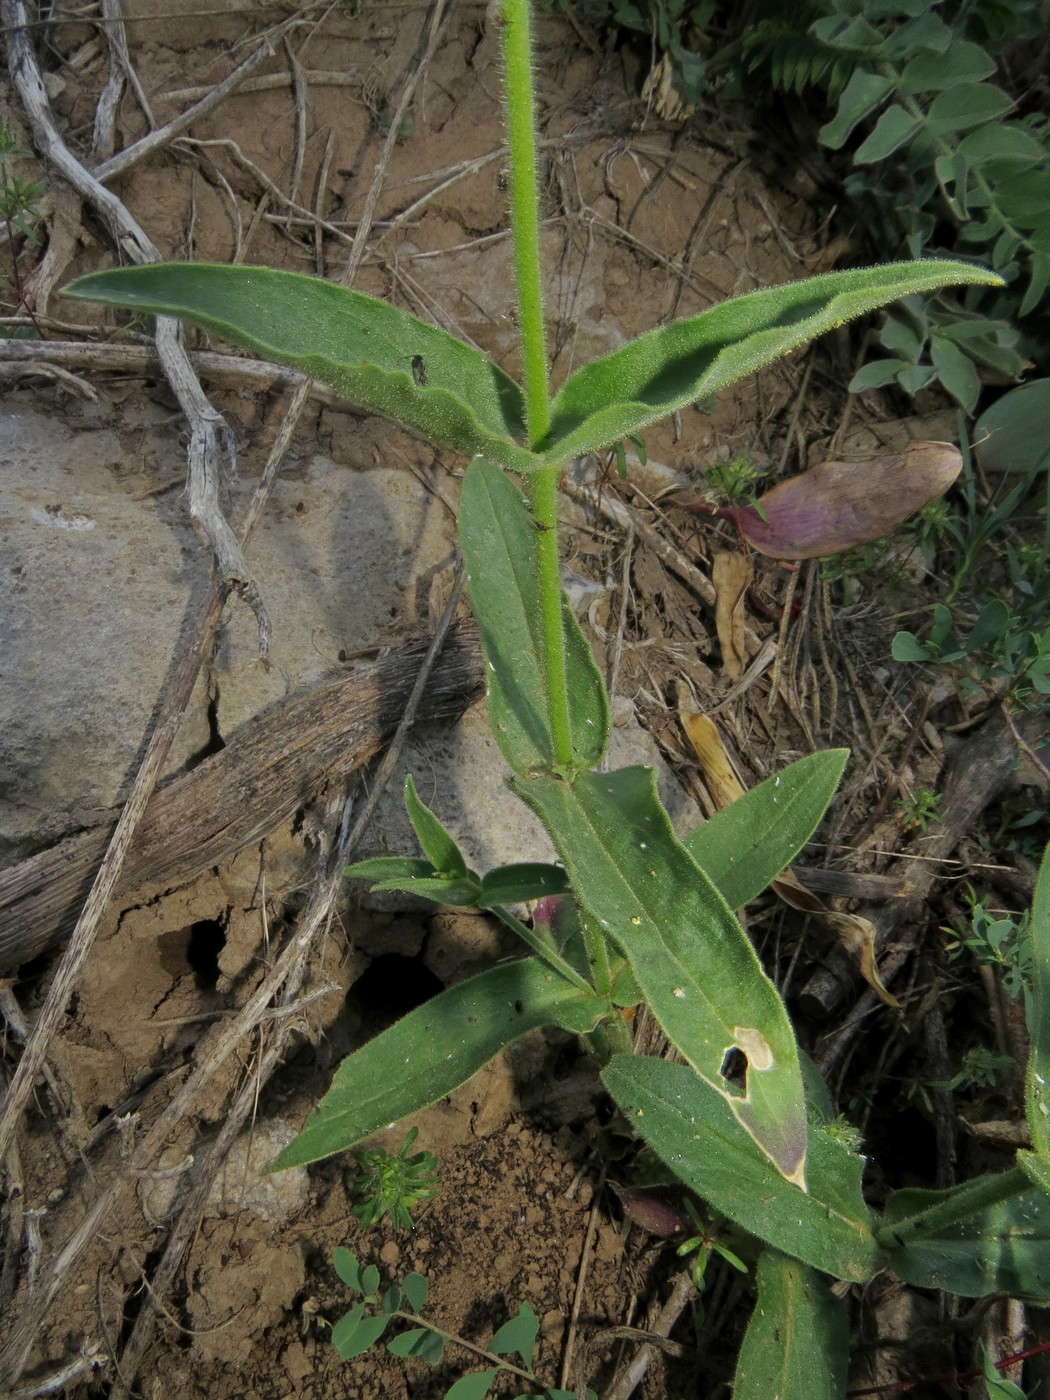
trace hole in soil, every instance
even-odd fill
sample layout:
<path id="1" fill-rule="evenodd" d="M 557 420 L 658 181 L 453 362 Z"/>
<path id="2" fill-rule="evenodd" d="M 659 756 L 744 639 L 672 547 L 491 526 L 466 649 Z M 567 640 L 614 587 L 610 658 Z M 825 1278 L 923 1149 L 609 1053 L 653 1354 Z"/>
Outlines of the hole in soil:
<path id="1" fill-rule="evenodd" d="M 420 959 L 394 954 L 384 954 L 376 957 L 365 971 L 354 983 L 346 999 L 348 1009 L 359 1016 L 366 1037 L 376 1034 L 444 990 L 443 984 Z"/>
<path id="2" fill-rule="evenodd" d="M 218 714 L 219 698 L 218 690 L 213 687 L 208 696 L 206 715 L 209 732 L 209 739 L 190 754 L 185 765 L 187 771 L 192 770 L 207 758 L 223 750 L 226 746 L 226 742 L 221 733 Z"/>
<path id="3" fill-rule="evenodd" d="M 20 992 L 28 991 L 28 984 L 34 983 L 48 971 L 53 961 L 53 953 L 49 951 L 30 959 L 18 967 L 16 975 L 17 983 Z M 72 1006 L 69 1015 L 73 1014 Z"/>
<path id="4" fill-rule="evenodd" d="M 197 985 L 201 990 L 213 991 L 216 987 L 220 971 L 218 959 L 227 942 L 222 924 L 216 920 L 200 920 L 190 927 L 186 959 L 195 976 Z"/>
<path id="5" fill-rule="evenodd" d="M 725 1080 L 727 1087 L 731 1092 L 744 1096 L 746 1092 L 746 1078 L 748 1063 L 746 1056 L 736 1047 L 731 1047 L 725 1054 L 720 1070 L 721 1077 Z"/>
<path id="6" fill-rule="evenodd" d="M 931 1182 L 936 1174 L 938 1155 L 935 1129 L 929 1118 L 916 1106 L 900 1104 L 900 1085 L 892 1084 L 879 1092 L 865 1132 L 865 1151 L 872 1150 L 872 1155 L 885 1179 L 894 1185 L 912 1186 L 919 1182 Z"/>

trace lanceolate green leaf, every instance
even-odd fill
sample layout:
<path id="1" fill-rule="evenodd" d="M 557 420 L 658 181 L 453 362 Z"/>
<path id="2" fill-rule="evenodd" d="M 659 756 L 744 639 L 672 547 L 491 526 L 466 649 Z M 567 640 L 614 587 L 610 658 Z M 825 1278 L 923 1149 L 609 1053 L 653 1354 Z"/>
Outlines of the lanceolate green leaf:
<path id="1" fill-rule="evenodd" d="M 405 780 L 404 792 L 407 812 L 424 853 L 432 865 L 436 874 L 450 878 L 462 879 L 468 875 L 468 866 L 454 839 L 437 817 L 419 798 L 411 774 Z"/>
<path id="2" fill-rule="evenodd" d="M 430 900 L 440 904 L 456 907 L 474 906 L 478 903 L 481 891 L 480 881 L 469 872 L 464 878 L 427 875 L 419 878 L 394 877 L 378 881 L 370 887 L 377 892 L 403 892 L 421 899 Z"/>
<path id="3" fill-rule="evenodd" d="M 343 1360 L 351 1360 L 369 1350 L 382 1336 L 391 1319 L 381 1315 L 365 1317 L 363 1303 L 354 1308 L 339 1321 L 332 1330 L 331 1341 Z"/>
<path id="4" fill-rule="evenodd" d="M 912 95 L 926 91 L 940 91 L 962 83 L 977 82 L 995 72 L 995 61 L 979 46 L 966 40 L 955 40 L 945 53 L 922 52 L 907 63 L 899 80 L 901 94 Z"/>
<path id="5" fill-rule="evenodd" d="M 440 1335 L 425 1327 L 420 1327 L 399 1334 L 387 1344 L 387 1349 L 392 1355 L 405 1358 L 410 1357 L 418 1357 L 435 1365 L 440 1364 L 444 1353 L 445 1341 Z"/>
<path id="6" fill-rule="evenodd" d="M 510 767 L 520 774 L 551 768 L 556 761 L 546 693 L 540 588 L 536 560 L 537 524 L 529 513 L 520 490 L 493 464 L 479 457 L 468 468 L 461 493 L 458 528 L 470 592 L 485 657 L 490 720 L 494 736 Z M 594 767 L 604 754 L 608 733 L 608 707 L 601 678 L 588 643 L 567 603 L 563 611 L 571 735 L 575 758 L 580 767 Z"/>
<path id="7" fill-rule="evenodd" d="M 1015 105 L 1009 96 L 995 85 L 987 83 L 973 83 L 952 87 L 935 98 L 926 116 L 926 124 L 930 133 L 938 136 L 975 127 L 986 121 L 1001 119 Z"/>
<path id="8" fill-rule="evenodd" d="M 502 1356 L 516 1351 L 525 1367 L 531 1366 L 536 1339 L 539 1331 L 539 1320 L 531 1306 L 526 1302 L 521 1302 L 517 1314 L 500 1328 L 493 1336 L 488 1345 L 488 1349 L 493 1355 Z"/>
<path id="9" fill-rule="evenodd" d="M 344 1282 L 354 1291 L 364 1293 L 368 1291 L 363 1281 L 361 1267 L 356 1257 L 343 1246 L 336 1246 L 333 1253 L 333 1263 L 339 1277 Z"/>
<path id="10" fill-rule="evenodd" d="M 469 1373 L 455 1381 L 445 1394 L 445 1400 L 484 1400 L 498 1373 L 498 1367 L 481 1371 Z"/>
<path id="11" fill-rule="evenodd" d="M 522 903 L 568 892 L 569 886 L 564 870 L 559 866 L 540 863 L 522 863 L 497 868 L 487 873 L 482 879 L 479 900 L 480 907 L 489 908 L 494 906 Z"/>
<path id="12" fill-rule="evenodd" d="M 536 464 L 536 457 L 515 443 L 524 437 L 524 407 L 520 387 L 478 351 L 445 332 L 383 302 L 317 278 L 267 268 L 189 263 L 161 263 L 88 274 L 65 287 L 64 294 L 138 311 L 182 317 L 271 361 L 296 368 L 330 385 L 352 401 L 406 423 L 434 439 L 469 453 L 490 452 L 506 465 L 527 470 Z"/>
<path id="13" fill-rule="evenodd" d="M 1010 168 L 998 173 L 1000 178 L 1017 174 L 1019 170 L 1041 164 L 1046 158 L 1045 148 L 1028 132 L 1017 125 L 988 124 L 965 136 L 959 146 L 959 156 L 971 167 L 1002 164 Z"/>
<path id="14" fill-rule="evenodd" d="M 552 406 L 552 426 L 546 456 L 556 462 L 605 446 L 735 382 L 826 331 L 901 297 L 954 284 L 998 284 L 1000 280 L 986 269 L 948 260 L 930 260 L 826 274 L 812 279 L 754 292 L 722 303 L 701 314 L 652 331 L 578 370 L 561 389 Z"/>
<path id="15" fill-rule="evenodd" d="M 344 869 L 344 875 L 350 878 L 377 881 L 401 881 L 410 882 L 417 879 L 434 877 L 434 868 L 428 859 L 415 857 L 376 857 L 352 864 Z M 924 652 L 919 659 L 926 659 Z"/>
<path id="16" fill-rule="evenodd" d="M 745 1230 L 783 1252 L 835 1277 L 861 1282 L 873 1277 L 881 1262 L 861 1190 L 863 1161 L 819 1128 L 811 1127 L 807 1166 L 808 1192 L 785 1180 L 737 1122 L 724 1098 L 686 1066 L 641 1056 L 616 1055 L 602 1073 L 603 1081 L 637 1132 L 688 1187 Z"/>
<path id="17" fill-rule="evenodd" d="M 894 103 L 882 113 L 872 132 L 856 151 L 854 158 L 856 164 L 874 163 L 884 159 L 905 144 L 920 127 L 920 119 Z"/>
<path id="18" fill-rule="evenodd" d="M 740 908 L 764 890 L 773 878 L 793 860 L 819 824 L 836 789 L 848 757 L 848 750 L 831 750 L 805 757 L 747 792 L 683 839 L 683 844 L 732 909 Z"/>
<path id="19" fill-rule="evenodd" d="M 787 1179 L 804 1180 L 806 1121 L 797 1049 L 784 1006 L 725 901 L 676 838 L 657 794 L 653 770 L 635 767 L 611 773 L 582 773 L 571 784 L 546 775 L 509 784 L 537 812 L 553 839 L 580 904 L 622 951 L 656 1019 L 679 1051 L 727 1104 L 730 1111 Z M 727 1053 L 736 1048 L 747 1057 L 746 1095 L 720 1073 Z"/>
<path id="20" fill-rule="evenodd" d="M 1030 931 L 1032 954 L 1032 989 L 1029 1030 L 1031 1042 L 1027 1072 L 1027 1113 L 1033 1148 L 1038 1156 L 1050 1162 L 1050 845 L 1043 857 L 1034 895 Z"/>
<path id="21" fill-rule="evenodd" d="M 530 957 L 480 974 L 439 994 L 343 1060 L 328 1091 L 299 1134 L 268 1167 L 278 1170 L 319 1160 L 351 1146 L 451 1093 L 503 1049 L 531 1029 L 551 1024 L 576 1033 L 587 1033 L 611 1007 L 556 975 L 536 958 Z"/>
<path id="22" fill-rule="evenodd" d="M 768 1248 L 761 1255 L 757 1268 L 757 1299 L 739 1354 L 733 1389 L 733 1400 L 838 1400 L 846 1394 L 849 1334 L 844 1304 L 834 1297 L 823 1279 L 804 1264 Z"/>
<path id="23" fill-rule="evenodd" d="M 842 147 L 856 125 L 878 107 L 894 88 L 890 79 L 882 75 L 858 68 L 851 77 L 839 100 L 839 105 L 835 117 L 820 130 L 817 138 L 826 146 L 837 151 Z"/>

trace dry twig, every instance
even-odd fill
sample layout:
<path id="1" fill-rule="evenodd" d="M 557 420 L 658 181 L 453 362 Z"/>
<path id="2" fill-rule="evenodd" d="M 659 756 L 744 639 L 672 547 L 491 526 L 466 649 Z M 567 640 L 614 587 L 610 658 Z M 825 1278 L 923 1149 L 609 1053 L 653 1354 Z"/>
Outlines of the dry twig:
<path id="1" fill-rule="evenodd" d="M 651 1329 L 639 1333 L 632 1329 L 623 1329 L 645 1338 L 635 1357 L 620 1375 L 606 1394 L 605 1400 L 628 1400 L 641 1383 L 656 1356 L 657 1346 L 670 1351 L 670 1344 L 657 1342 L 656 1338 L 667 1339 L 673 1327 L 685 1309 L 697 1295 L 697 1290 L 688 1271 L 676 1275 L 671 1295 L 660 1310 Z"/>
<path id="2" fill-rule="evenodd" d="M 0 338 L 0 364 L 24 365 L 53 364 L 75 369 L 130 374 L 138 378 L 162 371 L 155 345 L 48 340 L 35 341 Z M 298 372 L 263 361 L 217 352 L 189 351 L 190 363 L 198 374 L 221 383 L 246 384 L 261 392 L 271 389 L 283 389 L 299 382 Z M 345 401 L 326 385 L 310 380 L 309 395 L 326 406 L 346 406 Z"/>
<path id="3" fill-rule="evenodd" d="M 983 809 L 999 795 L 1010 779 L 1009 762 L 1016 754 L 1016 741 L 1003 716 L 997 711 L 955 752 L 944 782 L 937 826 L 919 838 L 900 863 L 907 893 L 885 905 L 858 911 L 875 925 L 875 948 L 882 978 L 888 986 L 918 945 L 925 927 L 925 900 L 944 862 Z M 826 966 L 813 975 L 799 997 L 800 1004 L 825 1022 L 840 1004 L 856 974 L 832 948 Z M 843 1026 L 827 1040 L 816 1061 L 827 1077 L 848 1048 L 860 1024 L 879 1004 L 870 990 L 861 996 Z M 1037 744 L 1048 726 L 1045 714 L 1031 712 L 1016 725 L 1029 744 Z M 906 934 L 894 944 L 889 941 L 903 927 Z"/>
<path id="4" fill-rule="evenodd" d="M 164 147 L 219 105 L 237 88 L 272 51 L 268 44 L 262 44 L 220 83 L 208 90 L 207 95 L 160 128 L 155 128 L 137 142 L 112 156 L 94 168 L 93 175 L 98 182 L 107 181 L 124 172 L 147 156 Z"/>

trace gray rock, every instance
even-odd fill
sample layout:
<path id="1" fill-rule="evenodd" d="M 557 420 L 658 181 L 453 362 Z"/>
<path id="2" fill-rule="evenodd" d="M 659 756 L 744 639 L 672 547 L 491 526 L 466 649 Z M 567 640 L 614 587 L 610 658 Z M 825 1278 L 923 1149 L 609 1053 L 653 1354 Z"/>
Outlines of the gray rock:
<path id="1" fill-rule="evenodd" d="M 195 614 L 209 581 L 209 552 L 188 518 L 176 445 L 168 431 L 169 458 L 161 487 L 144 478 L 114 430 L 69 428 L 61 419 L 21 409 L 4 414 L 0 455 L 0 859 L 14 859 L 27 843 L 41 844 L 75 828 L 95 824 L 122 798 L 132 777 L 182 633 Z M 340 652 L 383 643 L 426 616 L 428 581 L 452 563 L 454 534 L 448 513 L 409 472 L 384 468 L 356 472 L 318 455 L 280 481 L 247 554 L 274 624 L 270 672 L 259 664 L 255 619 L 243 605 L 232 606 L 210 678 L 202 679 L 178 734 L 168 771 L 178 770 L 212 741 L 212 722 L 223 737 L 272 704 L 331 673 Z"/>
<path id="2" fill-rule="evenodd" d="M 98 821 L 124 787 L 143 741 L 198 578 L 206 579 L 191 526 L 165 519 L 158 497 L 134 495 L 121 481 L 122 445 L 111 430 L 73 431 L 56 417 L 21 411 L 4 413 L 0 449 L 0 837 L 0 849 Z M 207 741 L 204 713 L 188 725 L 183 738 L 184 754 Z"/>

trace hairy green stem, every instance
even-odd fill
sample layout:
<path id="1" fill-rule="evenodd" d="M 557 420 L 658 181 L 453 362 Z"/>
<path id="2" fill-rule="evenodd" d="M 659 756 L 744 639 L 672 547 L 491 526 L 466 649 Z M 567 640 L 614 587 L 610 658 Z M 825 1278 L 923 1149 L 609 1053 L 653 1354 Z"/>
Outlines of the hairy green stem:
<path id="1" fill-rule="evenodd" d="M 539 226 L 539 197 L 531 56 L 530 0 L 504 0 L 502 11 L 506 117 L 510 160 L 510 196 L 523 381 L 530 448 L 540 448 L 550 427 L 550 399 L 543 315 Z M 560 467 L 550 466 L 532 474 L 529 483 L 533 515 L 538 529 L 537 552 L 543 638 L 543 670 L 556 767 L 571 770 L 573 757 L 567 685 L 557 529 L 557 484 Z"/>
<path id="2" fill-rule="evenodd" d="M 1021 1168 L 1015 1167 L 1002 1173 L 977 1178 L 954 1190 L 947 1198 L 895 1223 L 883 1225 L 875 1230 L 875 1238 L 886 1249 L 906 1244 L 909 1237 L 917 1233 L 931 1235 L 966 1220 L 981 1211 L 1032 1189 L 1032 1184 Z"/>
<path id="3" fill-rule="evenodd" d="M 504 0 L 502 14 L 506 120 L 509 153 L 510 201 L 522 362 L 522 373 L 530 447 L 536 449 L 547 436 L 550 420 L 548 377 L 543 315 L 539 231 L 539 196 L 531 55 L 530 0 Z"/>
<path id="4" fill-rule="evenodd" d="M 593 1030 L 583 1037 L 587 1048 L 599 1067 L 604 1068 L 616 1054 L 632 1054 L 634 1050 L 632 1029 L 619 1013 L 605 1018 Z"/>

